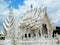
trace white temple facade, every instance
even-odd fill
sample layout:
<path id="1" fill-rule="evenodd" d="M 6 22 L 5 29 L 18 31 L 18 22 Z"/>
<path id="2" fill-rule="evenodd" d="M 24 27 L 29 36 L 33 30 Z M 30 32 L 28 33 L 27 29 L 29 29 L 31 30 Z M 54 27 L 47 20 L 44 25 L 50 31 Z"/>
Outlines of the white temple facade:
<path id="1" fill-rule="evenodd" d="M 53 25 L 50 20 L 48 16 L 46 7 L 42 9 L 41 8 L 37 9 L 37 8 L 31 11 L 28 11 L 23 18 L 20 23 L 20 30 L 23 38 L 27 38 L 38 37 L 52 37 L 53 31 L 55 28 L 54 26 L 53 28 Z"/>
<path id="2" fill-rule="evenodd" d="M 59 42 L 60 38 L 54 38 L 52 37 L 53 33 L 53 30 L 55 30 L 55 28 L 52 23 L 51 20 L 50 20 L 47 12 L 47 8 L 45 7 L 43 8 L 36 8 L 32 10 L 27 11 L 24 15 L 22 19 L 19 24 L 19 25 L 16 24 L 16 20 L 14 19 L 16 19 L 14 15 L 13 10 L 11 9 L 8 16 L 3 24 L 3 31 L 5 38 L 5 40 L 0 40 L 1 44 L 0 42 L 0 45 L 50 45 L 48 44 L 53 45 L 54 45 L 60 42 L 60 40 Z M 18 28 L 18 30 L 16 29 Z M 17 28 L 16 27 L 17 25 Z M 57 35 L 57 37 L 58 37 L 58 36 Z"/>

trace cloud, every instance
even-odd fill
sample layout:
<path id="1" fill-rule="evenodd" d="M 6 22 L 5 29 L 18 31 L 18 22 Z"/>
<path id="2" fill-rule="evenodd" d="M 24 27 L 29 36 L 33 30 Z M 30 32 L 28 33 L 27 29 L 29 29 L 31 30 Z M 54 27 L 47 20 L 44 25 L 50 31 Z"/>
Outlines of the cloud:
<path id="1" fill-rule="evenodd" d="M 9 9 L 7 8 L 9 4 L 8 4 L 3 0 L 1 1 L 0 2 L 0 15 L 4 13 Z"/>
<path id="2" fill-rule="evenodd" d="M 50 0 L 47 4 L 48 9 L 48 13 L 51 18 L 52 18 L 52 22 L 57 26 L 60 26 L 60 22 L 59 24 L 60 20 L 60 6 L 59 6 L 60 4 L 60 0 Z"/>
<path id="3" fill-rule="evenodd" d="M 3 26 L 4 19 L 6 18 L 8 11 L 8 7 L 7 9 L 8 5 L 4 0 L 0 0 L 0 31 L 4 29 L 2 28 Z"/>

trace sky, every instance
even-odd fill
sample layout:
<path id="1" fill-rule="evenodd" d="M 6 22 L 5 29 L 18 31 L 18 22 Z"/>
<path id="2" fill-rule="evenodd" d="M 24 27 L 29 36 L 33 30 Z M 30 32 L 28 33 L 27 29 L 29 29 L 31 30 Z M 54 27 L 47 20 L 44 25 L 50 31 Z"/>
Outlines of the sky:
<path id="1" fill-rule="evenodd" d="M 0 0 L 0 31 L 3 30 L 3 23 L 6 18 L 9 14 L 10 6 L 10 2 L 12 5 L 12 6 L 14 13 L 15 16 L 21 19 L 25 12 L 31 8 L 31 3 L 33 6 L 33 8 L 37 8 L 45 6 L 47 7 L 47 11 L 50 19 L 51 19 L 51 23 L 52 21 L 55 26 L 60 26 L 60 0 Z"/>

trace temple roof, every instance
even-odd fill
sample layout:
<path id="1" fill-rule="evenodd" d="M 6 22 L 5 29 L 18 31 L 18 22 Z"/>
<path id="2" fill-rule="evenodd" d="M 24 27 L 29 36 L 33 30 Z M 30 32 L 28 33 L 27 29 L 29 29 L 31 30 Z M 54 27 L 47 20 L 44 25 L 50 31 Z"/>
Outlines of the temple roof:
<path id="1" fill-rule="evenodd" d="M 26 27 L 26 26 L 30 28 L 31 27 L 32 28 L 33 27 L 37 27 L 38 28 L 39 27 L 40 21 L 42 21 L 44 14 L 44 10 L 42 8 L 42 11 L 39 7 L 38 10 L 36 7 L 34 10 L 30 11 L 27 12 L 22 19 L 20 23 L 20 27 Z M 38 26 L 37 26 L 37 25 L 38 25 Z"/>

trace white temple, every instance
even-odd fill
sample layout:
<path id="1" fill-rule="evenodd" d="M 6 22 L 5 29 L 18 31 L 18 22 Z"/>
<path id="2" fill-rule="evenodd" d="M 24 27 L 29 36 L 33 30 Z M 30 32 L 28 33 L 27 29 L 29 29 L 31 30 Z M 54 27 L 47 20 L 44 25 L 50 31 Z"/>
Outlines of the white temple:
<path id="1" fill-rule="evenodd" d="M 13 9 L 11 9 L 7 18 L 6 18 L 4 23 L 3 24 L 3 33 L 5 34 L 3 34 L 5 38 L 5 40 L 0 40 L 0 45 L 58 45 L 60 42 L 60 38 L 58 36 L 55 38 L 52 37 L 53 33 L 53 30 L 55 30 L 55 28 L 52 23 L 50 19 L 49 18 L 47 11 L 47 8 L 46 7 L 42 8 L 37 8 L 27 11 L 24 15 L 22 19 L 19 24 L 20 25 L 15 24 L 16 22 L 15 18 L 16 19 L 14 16 Z M 17 27 L 17 28 L 15 27 L 16 25 Z M 19 30 L 16 29 L 18 28 Z M 16 32 L 17 31 L 17 34 Z"/>
<path id="2" fill-rule="evenodd" d="M 52 37 L 53 31 L 55 29 L 52 24 L 48 16 L 46 7 L 42 9 L 41 8 L 37 9 L 37 8 L 31 11 L 28 11 L 25 15 L 20 23 L 20 27 L 21 33 L 23 38 L 27 38 L 37 37 L 41 36 L 40 37 L 44 36 L 43 37 L 47 36 L 48 37 Z M 23 33 L 22 34 L 22 32 L 23 32 Z M 26 37 L 24 37 L 24 36 L 25 36 Z"/>

